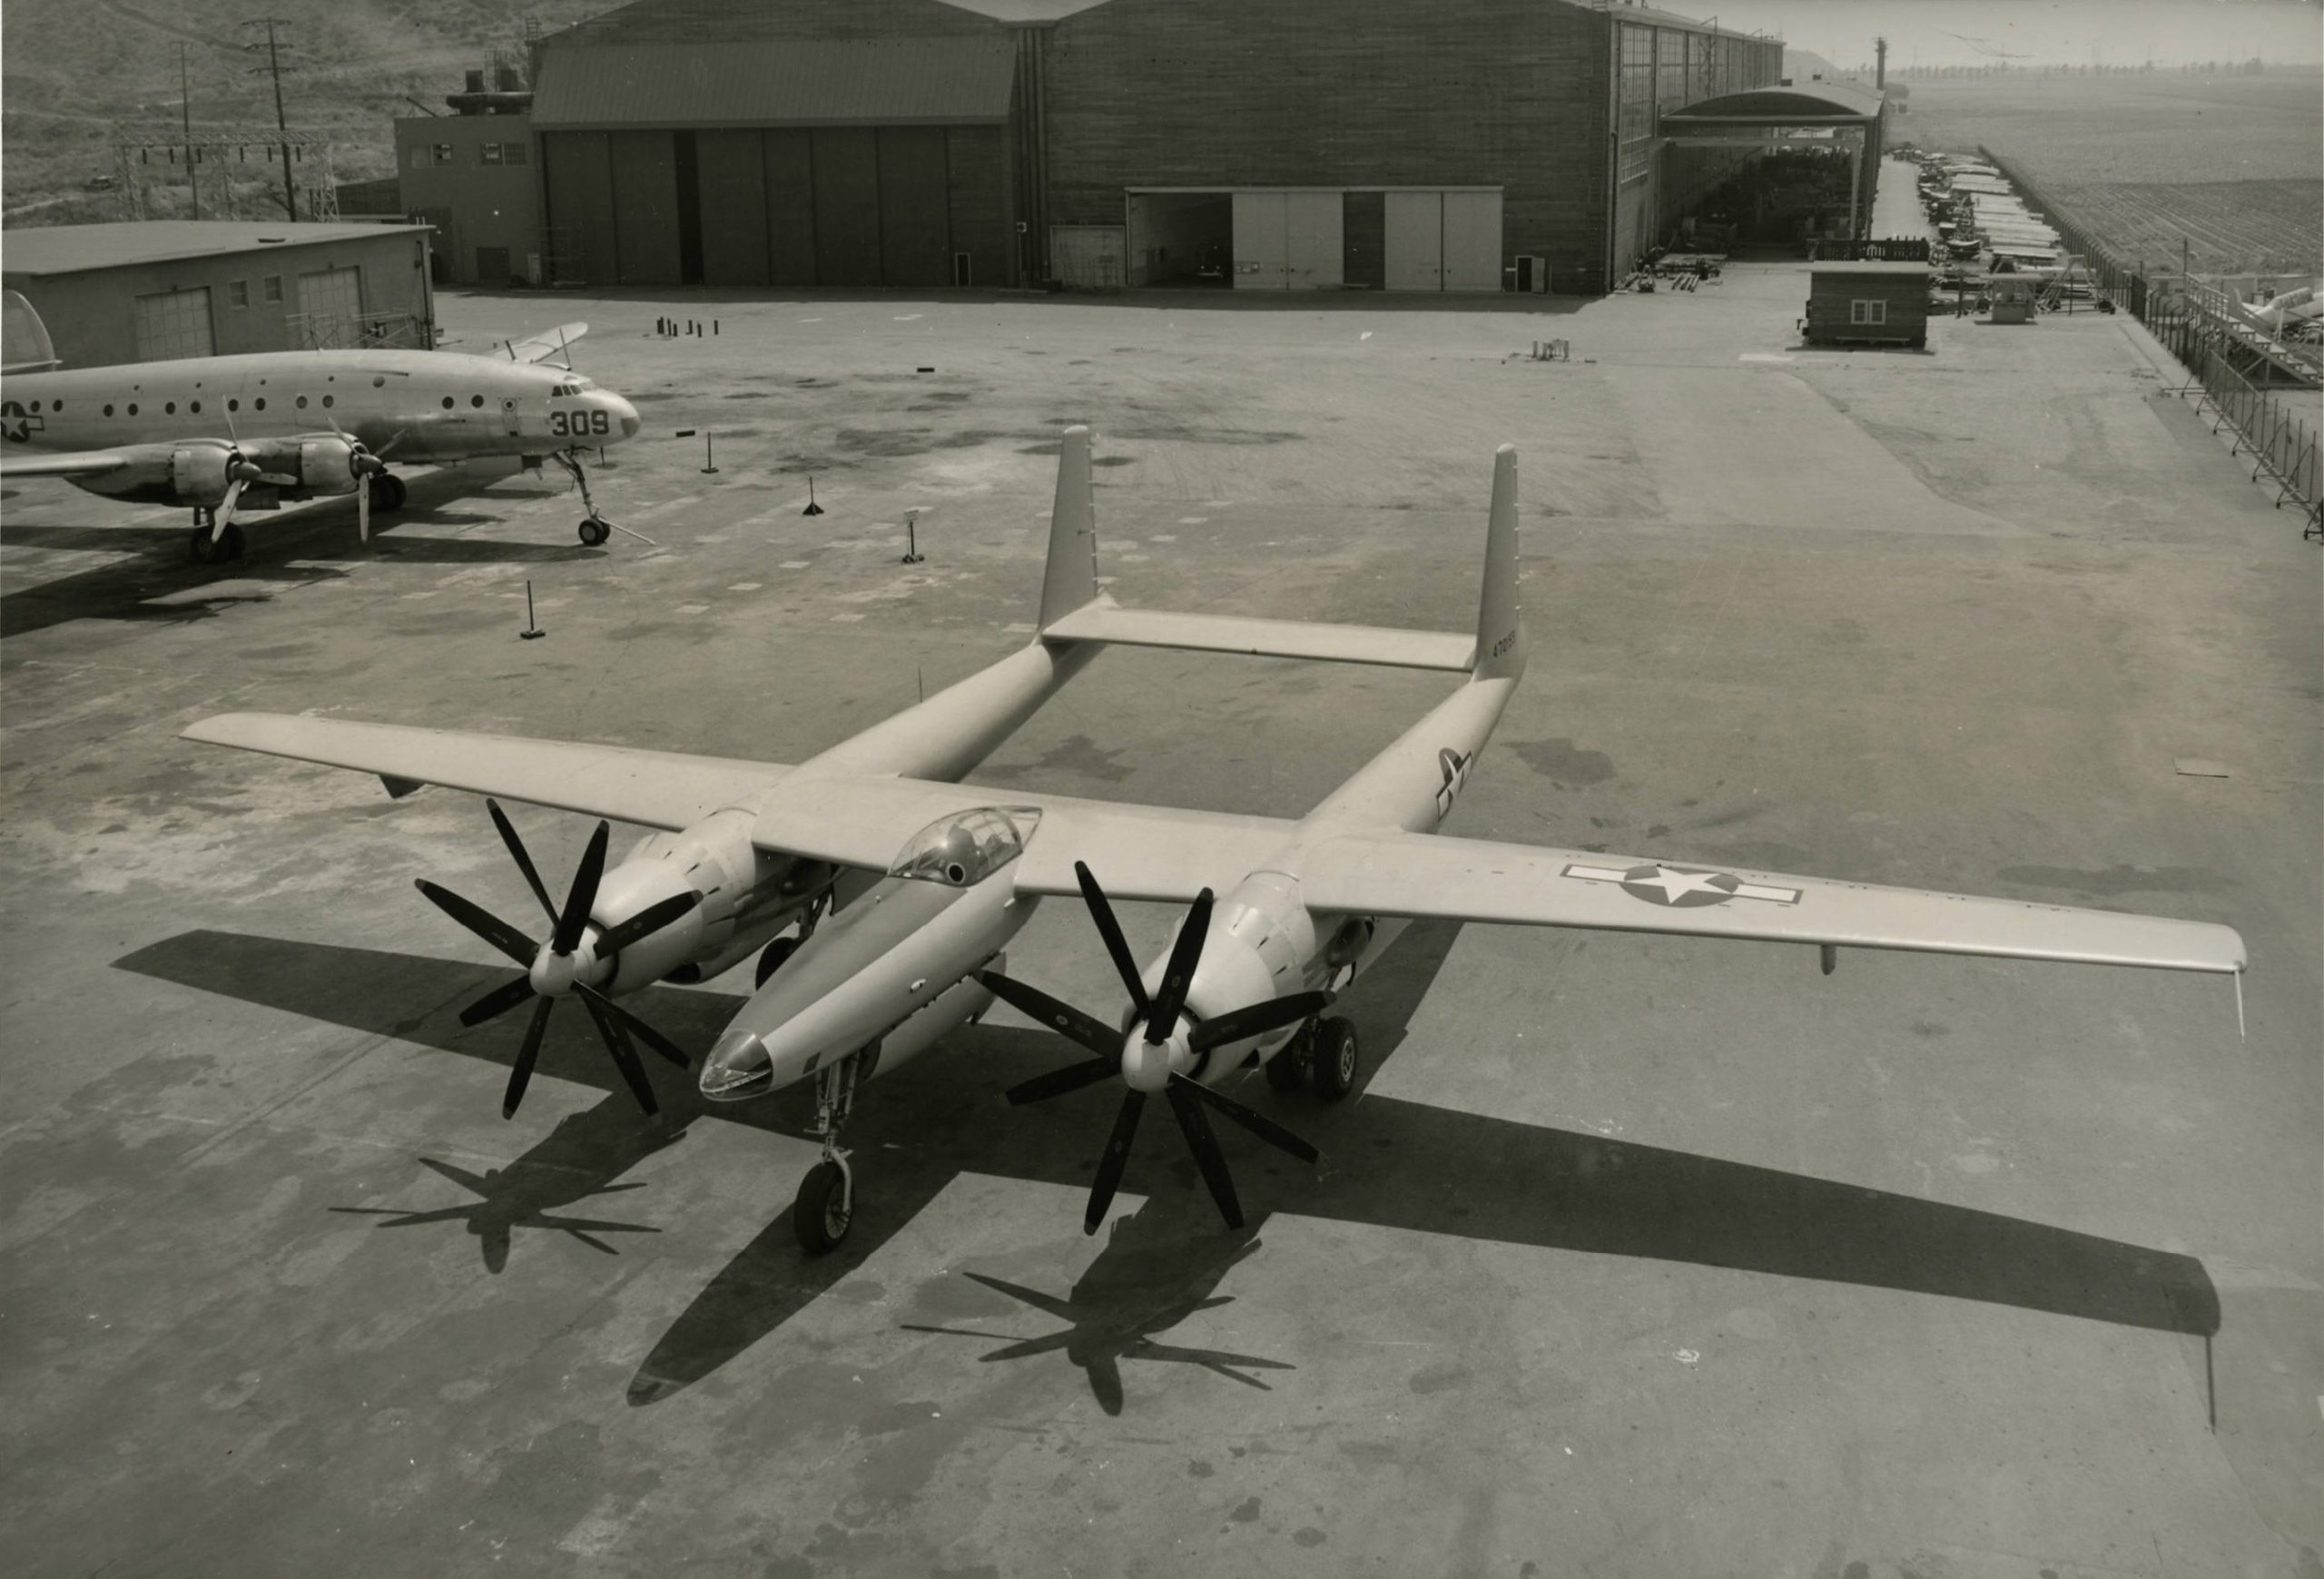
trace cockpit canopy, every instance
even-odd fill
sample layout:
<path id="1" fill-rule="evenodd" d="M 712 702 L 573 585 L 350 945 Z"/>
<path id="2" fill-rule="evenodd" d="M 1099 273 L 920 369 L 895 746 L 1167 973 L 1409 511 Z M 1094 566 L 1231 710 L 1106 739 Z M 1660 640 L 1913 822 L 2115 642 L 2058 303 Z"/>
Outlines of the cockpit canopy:
<path id="1" fill-rule="evenodd" d="M 1018 857 L 1041 816 L 1037 806 L 974 807 L 940 819 L 908 841 L 889 871 L 892 876 L 966 887 L 978 883 Z"/>
<path id="2" fill-rule="evenodd" d="M 571 378 L 556 385 L 552 390 L 552 398 L 577 395 L 596 388 L 595 381 L 584 376 L 576 375 Z"/>

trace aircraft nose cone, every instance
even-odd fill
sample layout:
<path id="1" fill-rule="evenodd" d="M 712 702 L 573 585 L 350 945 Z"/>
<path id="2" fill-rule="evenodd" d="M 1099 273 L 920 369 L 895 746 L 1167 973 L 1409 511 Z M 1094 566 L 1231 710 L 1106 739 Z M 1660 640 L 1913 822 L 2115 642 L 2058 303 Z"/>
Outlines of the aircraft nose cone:
<path id="1" fill-rule="evenodd" d="M 623 397 L 609 397 L 609 403 L 612 412 L 617 419 L 623 439 L 635 437 L 641 429 L 641 419 L 634 405 Z"/>
<path id="2" fill-rule="evenodd" d="M 735 1100 L 773 1088 L 773 1061 L 763 1042 L 755 1033 L 734 1029 L 721 1038 L 704 1061 L 698 1086 L 703 1095 L 714 1100 Z"/>

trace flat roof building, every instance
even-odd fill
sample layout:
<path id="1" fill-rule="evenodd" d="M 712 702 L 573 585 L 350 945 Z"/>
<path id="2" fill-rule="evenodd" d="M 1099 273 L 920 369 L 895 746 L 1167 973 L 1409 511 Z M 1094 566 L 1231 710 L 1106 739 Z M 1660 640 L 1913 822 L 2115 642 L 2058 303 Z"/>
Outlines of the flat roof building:
<path id="1" fill-rule="evenodd" d="M 22 293 L 42 317 L 64 365 L 78 367 L 241 352 L 386 344 L 432 346 L 433 305 L 428 279 L 429 228 L 408 224 L 258 223 L 219 221 L 144 221 L 8 231 L 0 282 Z"/>

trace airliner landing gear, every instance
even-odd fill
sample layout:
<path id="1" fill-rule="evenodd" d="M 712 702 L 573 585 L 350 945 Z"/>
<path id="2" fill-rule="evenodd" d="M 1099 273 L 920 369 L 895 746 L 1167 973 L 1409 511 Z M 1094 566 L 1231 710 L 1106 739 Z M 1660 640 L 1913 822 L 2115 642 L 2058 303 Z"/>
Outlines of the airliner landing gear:
<path id="1" fill-rule="evenodd" d="M 599 547 L 608 540 L 612 525 L 599 513 L 594 503 L 584 466 L 575 452 L 553 451 L 552 459 L 573 477 L 582 495 L 587 514 L 578 525 L 578 539 L 586 546 Z"/>
<path id="2" fill-rule="evenodd" d="M 215 510 L 209 507 L 196 507 L 193 511 L 195 526 L 189 540 L 190 556 L 194 562 L 203 564 L 222 563 L 240 558 L 245 550 L 246 541 L 240 526 L 231 522 L 213 538 Z"/>
<path id="3" fill-rule="evenodd" d="M 393 510 L 402 507 L 408 496 L 407 486 L 400 478 L 388 472 L 376 472 L 368 479 L 367 485 L 370 493 L 369 505 L 374 511 Z"/>
<path id="4" fill-rule="evenodd" d="M 772 977 L 812 934 L 821 916 L 829 907 L 832 896 L 827 889 L 813 898 L 797 921 L 795 933 L 775 937 L 763 950 L 755 965 L 754 987 L 763 987 Z"/>
<path id="5" fill-rule="evenodd" d="M 803 1179 L 793 1205 L 793 1226 L 801 1245 L 810 1254 L 829 1253 L 844 1239 L 852 1224 L 854 1203 L 853 1179 L 848 1153 L 838 1145 L 840 1130 L 851 1110 L 860 1071 L 878 1056 L 876 1045 L 842 1059 L 818 1074 L 816 1128 L 822 1138 L 824 1157 Z"/>
<path id="6" fill-rule="evenodd" d="M 1304 1082 L 1311 1080 L 1317 1095 L 1326 1101 L 1342 1101 L 1355 1087 L 1360 1068 L 1359 1045 L 1354 1023 L 1344 1017 L 1332 1016 L 1304 1024 L 1291 1041 L 1263 1066 L 1270 1088 L 1278 1092 L 1293 1092 Z"/>

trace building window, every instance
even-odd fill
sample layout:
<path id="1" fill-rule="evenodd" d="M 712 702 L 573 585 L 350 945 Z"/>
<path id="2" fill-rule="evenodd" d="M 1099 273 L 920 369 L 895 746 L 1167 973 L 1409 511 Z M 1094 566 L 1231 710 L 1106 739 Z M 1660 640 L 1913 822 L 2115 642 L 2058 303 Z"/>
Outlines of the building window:
<path id="1" fill-rule="evenodd" d="M 428 167 L 430 162 L 428 151 L 425 146 L 414 145 L 408 150 L 408 166 L 416 169 Z"/>
<path id="2" fill-rule="evenodd" d="M 1852 325 L 1875 326 L 1885 326 L 1886 302 L 1882 300 L 1868 300 L 1856 299 L 1850 302 L 1850 321 Z"/>
<path id="3" fill-rule="evenodd" d="M 265 276 L 262 281 L 262 299 L 269 303 L 280 303 L 283 299 L 282 276 Z"/>
<path id="4" fill-rule="evenodd" d="M 453 144 L 440 143 L 433 145 L 433 161 L 437 165 L 450 166 L 455 163 L 455 152 Z"/>
<path id="5" fill-rule="evenodd" d="M 228 282 L 228 297 L 230 308 L 233 310 L 246 310 L 250 304 L 249 284 L 246 280 L 235 280 Z"/>
<path id="6" fill-rule="evenodd" d="M 503 144 L 497 143 L 479 143 L 480 163 L 485 165 L 497 165 L 502 163 Z"/>
<path id="7" fill-rule="evenodd" d="M 528 163 L 528 147 L 525 142 L 515 142 L 503 144 L 504 163 L 512 166 L 521 166 Z"/>

